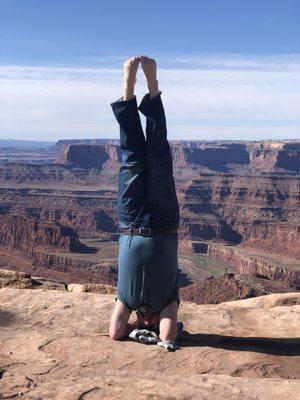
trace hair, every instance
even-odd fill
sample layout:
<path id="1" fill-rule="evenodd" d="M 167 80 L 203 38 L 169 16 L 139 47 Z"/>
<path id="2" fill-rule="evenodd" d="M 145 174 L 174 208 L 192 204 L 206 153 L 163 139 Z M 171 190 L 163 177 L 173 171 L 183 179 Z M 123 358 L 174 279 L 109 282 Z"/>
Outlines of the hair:
<path id="1" fill-rule="evenodd" d="M 144 303 L 138 307 L 136 312 L 140 314 L 141 314 L 142 317 L 146 318 L 150 318 L 154 316 L 154 315 L 158 313 L 150 306 L 149 305 Z"/>

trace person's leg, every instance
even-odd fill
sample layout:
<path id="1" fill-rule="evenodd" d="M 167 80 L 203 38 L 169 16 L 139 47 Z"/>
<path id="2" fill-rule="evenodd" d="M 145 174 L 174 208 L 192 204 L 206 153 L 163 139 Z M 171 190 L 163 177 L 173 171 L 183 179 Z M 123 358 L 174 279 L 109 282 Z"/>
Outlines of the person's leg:
<path id="1" fill-rule="evenodd" d="M 170 340 L 175 341 L 178 334 L 177 321 L 178 303 L 177 299 L 166 306 L 161 312 L 159 316 L 159 336 L 161 341 L 165 341 Z"/>
<path id="2" fill-rule="evenodd" d="M 134 57 L 124 62 L 124 96 L 115 102 L 111 103 L 111 107 L 120 127 L 120 144 L 121 160 L 119 172 L 118 199 L 118 210 L 119 224 L 120 228 L 125 228 L 133 226 L 147 226 L 147 221 L 150 215 L 147 215 L 146 192 L 146 163 L 145 159 L 146 149 L 146 145 L 139 114 L 137 108 L 137 102 L 134 93 L 134 87 L 136 80 L 136 74 L 139 61 L 139 57 Z"/>
<path id="3" fill-rule="evenodd" d="M 111 339 L 116 340 L 125 337 L 129 335 L 131 331 L 137 328 L 137 323 L 130 324 L 128 322 L 131 312 L 118 298 L 115 306 L 112 316 L 111 316 L 109 332 Z"/>
<path id="4" fill-rule="evenodd" d="M 168 228 L 177 228 L 179 225 L 179 207 L 177 198 L 173 173 L 172 155 L 167 137 L 167 129 L 165 113 L 161 98 L 161 92 L 158 88 L 156 76 L 156 61 L 150 58 L 141 56 L 141 63 L 148 82 L 149 93 L 144 96 L 141 103 L 138 108 L 146 117 L 146 155 L 148 175 L 147 188 L 147 193 L 149 205 L 152 214 L 151 219 L 151 227 L 158 226 Z"/>

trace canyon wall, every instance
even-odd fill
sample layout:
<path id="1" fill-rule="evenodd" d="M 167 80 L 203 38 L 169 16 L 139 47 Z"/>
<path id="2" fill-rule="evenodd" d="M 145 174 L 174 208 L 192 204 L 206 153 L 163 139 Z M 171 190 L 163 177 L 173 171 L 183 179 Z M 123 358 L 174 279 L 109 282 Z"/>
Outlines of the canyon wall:
<path id="1" fill-rule="evenodd" d="M 292 177 L 283 175 L 263 174 L 259 175 L 237 174 L 206 174 L 202 173 L 199 177 L 188 182 L 179 194 L 181 209 L 181 222 L 185 229 L 187 235 L 192 238 L 207 240 L 217 240 L 235 244 L 243 243 L 244 247 L 253 247 L 275 252 L 279 254 L 288 254 L 295 257 L 300 257 L 299 226 L 300 217 L 299 198 L 299 177 Z"/>
<path id="2" fill-rule="evenodd" d="M 217 304 L 228 301 L 238 300 L 265 295 L 269 293 L 264 287 L 264 286 L 253 279 L 249 276 L 236 275 L 232 273 L 226 273 L 218 278 L 205 280 L 202 282 L 198 282 L 180 289 L 180 298 L 184 301 L 189 301 L 198 304 Z"/>
<path id="3" fill-rule="evenodd" d="M 205 170 L 224 172 L 262 172 L 289 172 L 296 173 L 300 171 L 300 142 L 287 143 L 281 142 L 239 142 L 241 143 L 205 142 L 196 141 L 194 143 L 182 141 L 181 143 L 171 144 L 172 153 L 175 167 L 184 167 L 188 166 L 201 168 Z"/>
<path id="4" fill-rule="evenodd" d="M 281 265 L 281 260 L 279 259 L 275 262 L 270 262 L 270 260 L 264 259 L 262 254 L 260 257 L 233 246 L 223 246 L 219 244 L 209 244 L 207 255 L 207 257 L 225 261 L 235 268 L 238 273 L 247 275 L 251 275 L 259 277 L 264 277 L 271 280 L 280 281 L 284 281 L 288 284 L 293 284 L 298 285 L 300 278 L 300 268 L 294 268 L 292 263 L 289 265 Z"/>
<path id="5" fill-rule="evenodd" d="M 195 242 L 209 242 L 214 241 L 241 245 L 248 248 L 255 248 L 296 257 L 300 256 L 299 234 L 300 206 L 299 197 L 300 176 L 299 172 L 300 158 L 300 143 L 295 141 L 236 142 L 170 141 L 173 158 L 174 175 L 180 207 L 182 237 Z M 52 219 L 76 231 L 80 238 L 103 237 L 115 239 L 118 224 L 117 211 L 117 189 L 120 152 L 117 139 L 91 139 L 89 140 L 61 140 L 47 150 L 43 149 L 44 154 L 57 154 L 56 162 L 39 164 L 15 162 L 0 162 L 0 215 L 18 214 L 26 217 L 44 220 Z"/>
<path id="6" fill-rule="evenodd" d="M 92 261 L 88 257 L 98 251 L 94 248 L 81 243 L 75 230 L 56 221 L 44 220 L 17 215 L 0 215 L 0 266 L 8 266 L 13 269 L 22 270 L 32 273 L 38 271 L 42 274 L 49 274 L 49 271 L 44 271 L 51 269 L 50 276 L 56 278 L 60 276 L 55 271 L 67 273 L 66 280 L 76 277 L 76 281 L 83 282 L 87 281 L 91 282 L 115 285 L 117 281 L 117 267 L 113 264 L 111 265 L 104 260 Z M 35 267 L 42 267 L 41 271 Z"/>
<path id="7" fill-rule="evenodd" d="M 63 254 L 55 254 L 45 251 L 40 251 L 36 250 L 31 259 L 32 265 L 61 272 L 66 273 L 68 277 L 68 283 L 73 281 L 80 282 L 89 282 L 100 283 L 116 286 L 117 282 L 117 267 L 114 265 L 108 266 L 105 262 L 102 264 L 100 258 L 98 262 L 88 260 L 83 257 L 79 259 Z"/>
<path id="8" fill-rule="evenodd" d="M 93 168 L 97 170 L 101 170 L 104 166 L 107 161 L 111 161 L 111 164 L 114 163 L 117 165 L 120 159 L 120 154 L 119 147 L 112 145 L 83 144 L 71 144 L 67 145 L 63 145 L 62 150 L 62 154 L 57 164 L 73 164 L 78 166 L 84 169 L 89 169 Z"/>
<path id="9" fill-rule="evenodd" d="M 43 247 L 50 247 L 59 248 L 68 252 L 89 252 L 89 248 L 80 242 L 78 238 L 78 235 L 72 228 L 61 225 L 58 221 L 49 221 L 37 220 L 33 218 L 28 218 L 21 215 L 0 215 L 1 224 L 0 225 L 0 245 L 12 249 L 16 249 L 31 257 L 38 246 Z"/>

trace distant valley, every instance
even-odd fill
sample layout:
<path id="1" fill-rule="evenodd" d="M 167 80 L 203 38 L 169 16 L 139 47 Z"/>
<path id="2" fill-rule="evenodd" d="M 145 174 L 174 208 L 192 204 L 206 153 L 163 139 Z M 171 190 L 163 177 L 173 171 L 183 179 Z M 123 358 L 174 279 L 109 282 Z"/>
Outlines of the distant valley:
<path id="1" fill-rule="evenodd" d="M 248 285 L 259 285 L 265 292 L 295 290 L 300 287 L 299 191 L 300 173 L 300 141 L 288 141 L 239 142 L 235 141 L 170 141 L 173 158 L 173 168 L 181 215 L 179 260 L 181 272 L 181 284 L 186 297 L 189 285 L 203 285 L 214 279 L 226 286 L 230 280 L 222 279 L 223 273 L 234 273 L 236 282 L 241 282 L 244 276 L 248 277 Z M 116 285 L 118 240 L 116 203 L 117 197 L 117 181 L 120 156 L 118 139 L 89 139 L 84 140 L 61 140 L 49 146 L 12 145 L 0 143 L 0 268 L 24 271 L 36 275 L 81 283 L 88 281 Z"/>

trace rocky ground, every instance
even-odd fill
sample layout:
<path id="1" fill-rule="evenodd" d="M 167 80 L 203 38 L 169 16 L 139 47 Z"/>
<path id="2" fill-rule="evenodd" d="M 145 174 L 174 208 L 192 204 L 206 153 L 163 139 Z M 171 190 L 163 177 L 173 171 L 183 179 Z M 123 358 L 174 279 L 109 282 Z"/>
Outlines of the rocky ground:
<path id="1" fill-rule="evenodd" d="M 63 400 L 120 399 L 129 398 L 140 399 L 267 400 L 300 399 L 300 293 L 274 294 L 216 305 L 198 305 L 182 301 L 179 313 L 179 320 L 183 321 L 185 329 L 183 337 L 179 342 L 180 349 L 173 354 L 155 345 L 143 345 L 128 340 L 112 341 L 108 335 L 109 320 L 114 304 L 113 295 L 81 292 L 88 289 L 81 286 L 41 285 L 34 290 L 30 289 L 32 282 L 26 274 L 15 276 L 11 273 L 2 281 L 3 287 L 0 291 L 0 399 L 22 398 L 27 399 L 59 399 Z"/>

